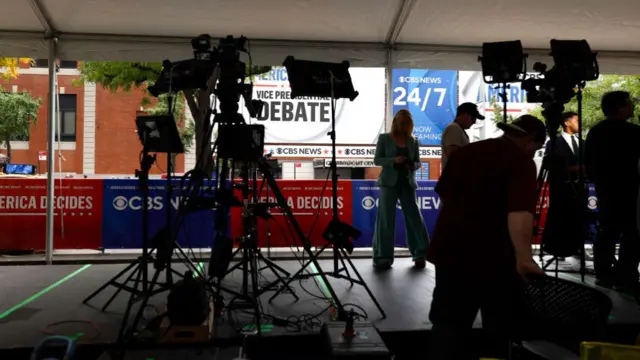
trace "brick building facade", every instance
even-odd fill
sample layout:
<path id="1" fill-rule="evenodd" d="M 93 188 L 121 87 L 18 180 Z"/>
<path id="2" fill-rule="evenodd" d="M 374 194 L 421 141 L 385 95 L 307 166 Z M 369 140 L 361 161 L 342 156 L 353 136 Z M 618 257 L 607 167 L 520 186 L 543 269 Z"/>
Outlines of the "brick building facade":
<path id="1" fill-rule="evenodd" d="M 55 172 L 91 175 L 96 174 L 132 175 L 139 166 L 139 156 L 141 148 L 135 129 L 135 118 L 140 109 L 143 94 L 142 90 L 113 93 L 93 83 L 77 84 L 80 77 L 79 71 L 68 65 L 60 69 L 58 76 L 59 110 L 61 137 L 55 145 L 56 151 L 55 157 L 47 156 L 47 160 L 55 159 Z M 21 69 L 19 78 L 2 82 L 3 91 L 28 92 L 34 97 L 43 99 L 36 122 L 32 125 L 29 138 L 11 142 L 13 163 L 34 164 L 44 173 L 47 166 L 46 161 L 38 161 L 40 152 L 47 152 L 47 120 L 48 70 L 46 66 L 38 67 L 37 61 L 35 66 Z M 163 174 L 166 164 L 166 157 L 158 156 L 158 165 L 152 168 L 152 174 Z M 184 172 L 184 156 L 179 155 L 176 162 L 176 172 Z M 0 152 L 6 153 L 6 146 L 2 145 Z"/>

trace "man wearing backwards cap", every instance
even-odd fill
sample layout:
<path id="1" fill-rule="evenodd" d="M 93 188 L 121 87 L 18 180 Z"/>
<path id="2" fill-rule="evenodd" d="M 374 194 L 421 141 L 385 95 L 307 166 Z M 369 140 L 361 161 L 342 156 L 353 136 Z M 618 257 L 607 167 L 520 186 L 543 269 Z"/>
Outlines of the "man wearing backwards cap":
<path id="1" fill-rule="evenodd" d="M 468 130 L 478 120 L 483 120 L 486 118 L 479 113 L 477 106 L 472 103 L 469 102 L 458 105 L 456 117 L 444 130 L 442 134 L 441 145 L 442 155 L 442 168 L 443 170 L 450 156 L 459 148 L 469 144 L 469 138 L 465 130 Z"/>
<path id="2" fill-rule="evenodd" d="M 539 119 L 525 114 L 510 124 L 497 124 L 504 132 L 503 137 L 475 142 L 457 150 L 450 159 L 435 189 L 442 201 L 434 232 L 434 237 L 427 254 L 427 260 L 436 266 L 436 281 L 431 308 L 430 319 L 433 324 L 432 358 L 437 359 L 466 359 L 465 346 L 460 346 L 461 339 L 468 339 L 477 313 L 481 311 L 484 329 L 492 340 L 493 353 L 481 355 L 496 358 L 507 358 L 513 326 L 511 310 L 517 305 L 518 292 L 526 275 L 543 273 L 533 259 L 531 246 L 537 198 L 536 168 L 533 158 L 535 151 L 542 147 L 546 138 L 545 126 Z"/>

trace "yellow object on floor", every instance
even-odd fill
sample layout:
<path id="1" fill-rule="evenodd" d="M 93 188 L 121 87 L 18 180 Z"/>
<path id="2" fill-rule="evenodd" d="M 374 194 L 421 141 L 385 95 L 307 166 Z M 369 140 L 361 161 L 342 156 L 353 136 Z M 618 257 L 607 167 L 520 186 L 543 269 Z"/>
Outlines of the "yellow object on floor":
<path id="1" fill-rule="evenodd" d="M 597 343 L 586 342 L 582 343 L 580 352 L 581 356 L 581 360 L 636 360 L 640 359 L 640 346 L 633 346 L 603 343 Z"/>

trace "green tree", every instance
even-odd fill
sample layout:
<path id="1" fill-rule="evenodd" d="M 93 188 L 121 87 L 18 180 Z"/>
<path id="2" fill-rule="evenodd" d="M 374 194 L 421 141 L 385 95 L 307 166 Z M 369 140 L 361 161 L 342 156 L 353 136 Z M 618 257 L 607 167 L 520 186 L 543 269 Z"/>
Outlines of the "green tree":
<path id="1" fill-rule="evenodd" d="M 37 114 L 41 104 L 41 98 L 34 98 L 28 93 L 0 93 L 0 142 L 5 144 L 7 151 L 7 157 L 11 160 L 11 141 L 28 137 L 31 125 L 36 123 L 37 118 Z"/>
<path id="2" fill-rule="evenodd" d="M 4 69 L 4 71 L 0 71 L 0 78 L 3 78 L 5 80 L 14 79 L 18 77 L 19 73 L 20 64 L 30 64 L 33 60 L 29 58 L 4 57 L 0 57 L 0 68 Z"/>
<path id="3" fill-rule="evenodd" d="M 598 80 L 594 81 L 588 82 L 583 90 L 582 117 L 582 121 L 583 131 L 586 132 L 604 118 L 601 109 L 600 102 L 603 95 L 608 92 L 616 90 L 622 90 L 629 91 L 633 98 L 640 98 L 640 76 L 620 75 L 602 75 Z M 574 96 L 565 106 L 565 111 L 569 111 L 578 112 L 578 99 Z M 544 120 L 541 106 L 538 106 L 529 113 Z M 636 103 L 636 114 L 640 114 L 640 104 Z"/>
<path id="4" fill-rule="evenodd" d="M 490 105 L 492 110 L 494 124 L 495 123 L 499 123 L 504 122 L 504 114 L 502 104 L 497 101 L 496 97 L 492 97 L 490 101 Z M 511 123 L 514 119 L 513 115 L 509 114 L 507 114 L 507 123 Z"/>
<path id="5" fill-rule="evenodd" d="M 85 81 L 93 82 L 113 92 L 122 91 L 130 91 L 135 88 L 146 90 L 156 79 L 162 68 L 162 63 L 136 62 L 116 62 L 88 61 L 80 64 L 81 79 L 78 83 Z M 180 91 L 177 96 L 178 100 L 174 109 L 174 115 L 181 134 L 183 143 L 188 147 L 196 137 L 196 157 L 200 158 L 201 147 L 197 145 L 204 140 L 205 134 L 200 134 L 200 129 L 204 129 L 185 116 L 184 94 Z M 156 103 L 152 101 L 151 96 L 147 91 L 147 96 L 143 97 L 141 105 L 145 111 L 153 114 L 168 113 L 166 98 L 160 97 Z M 270 71 L 272 67 L 258 66 L 247 67 L 247 74 L 256 75 Z M 197 94 L 193 95 L 197 100 Z M 197 118 L 194 114 L 193 118 Z"/>

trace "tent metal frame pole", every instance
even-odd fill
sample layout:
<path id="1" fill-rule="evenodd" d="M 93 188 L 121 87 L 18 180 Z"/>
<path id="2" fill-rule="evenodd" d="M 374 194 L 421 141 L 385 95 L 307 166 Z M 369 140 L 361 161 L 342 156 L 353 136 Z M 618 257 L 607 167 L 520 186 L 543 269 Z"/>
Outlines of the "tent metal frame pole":
<path id="1" fill-rule="evenodd" d="M 57 38 L 51 37 L 48 41 L 49 43 L 48 72 L 48 82 L 49 88 L 48 93 L 47 128 L 47 176 L 46 197 L 47 201 L 46 205 L 46 239 L 45 254 L 46 264 L 51 265 L 53 262 L 54 240 L 54 223 L 55 217 L 54 213 L 55 175 L 55 156 L 56 102 L 56 86 L 57 78 L 56 70 L 57 60 Z"/>
<path id="2" fill-rule="evenodd" d="M 46 34 L 53 34 L 54 30 L 53 24 L 45 6 L 41 2 L 41 0 L 29 0 L 29 3 L 34 13 L 40 22 Z"/>
<path id="3" fill-rule="evenodd" d="M 390 46 L 387 50 L 386 69 L 386 111 L 385 132 L 390 131 L 393 117 L 393 91 L 392 81 L 393 63 L 393 50 Z"/>

